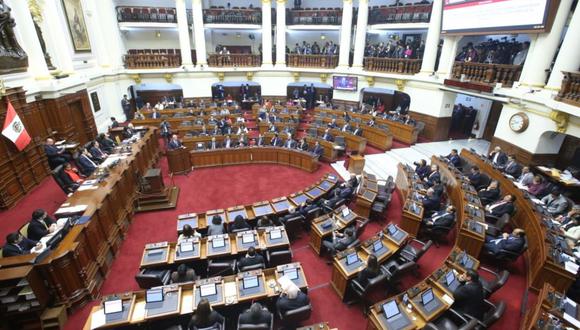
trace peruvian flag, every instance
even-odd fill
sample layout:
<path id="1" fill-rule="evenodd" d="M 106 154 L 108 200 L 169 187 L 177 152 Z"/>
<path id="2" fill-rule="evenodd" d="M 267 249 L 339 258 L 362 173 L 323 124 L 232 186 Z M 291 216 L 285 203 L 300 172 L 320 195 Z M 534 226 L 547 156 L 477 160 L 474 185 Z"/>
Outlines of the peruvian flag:
<path id="1" fill-rule="evenodd" d="M 2 134 L 9 139 L 15 144 L 19 151 L 23 150 L 26 146 L 30 143 L 31 139 L 24 126 L 21 120 L 15 110 L 10 101 L 8 101 L 7 108 L 7 112 L 5 122 L 3 127 Z"/>

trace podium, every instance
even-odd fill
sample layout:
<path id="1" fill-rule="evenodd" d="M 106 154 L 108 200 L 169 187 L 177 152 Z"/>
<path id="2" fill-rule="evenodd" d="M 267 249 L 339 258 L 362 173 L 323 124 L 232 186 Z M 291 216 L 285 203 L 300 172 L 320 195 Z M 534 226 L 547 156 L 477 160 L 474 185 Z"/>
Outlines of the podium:
<path id="1" fill-rule="evenodd" d="M 135 212 L 140 212 L 176 208 L 179 192 L 179 188 L 174 185 L 167 187 L 164 184 L 161 170 L 157 168 L 153 168 L 148 170 L 140 179 L 140 189 L 136 204 Z"/>
<path id="2" fill-rule="evenodd" d="M 365 160 L 364 156 L 360 155 L 354 155 L 350 154 L 347 160 L 348 165 L 347 170 L 351 173 L 358 174 L 356 175 L 362 174 L 365 164 Z"/>
<path id="3" fill-rule="evenodd" d="M 370 216 L 372 205 L 377 197 L 377 193 L 370 190 L 365 189 L 361 189 L 357 195 L 355 200 L 355 204 L 353 210 L 359 215 L 365 218 L 369 218 Z"/>
<path id="4" fill-rule="evenodd" d="M 169 168 L 169 172 L 175 174 L 184 174 L 190 172 L 192 168 L 190 153 L 188 149 L 182 148 L 183 149 L 167 150 L 166 154 L 168 161 Z"/>
<path id="5" fill-rule="evenodd" d="M 419 232 L 423 217 L 424 210 L 422 204 L 417 202 L 411 201 L 409 198 L 405 203 L 403 208 L 402 217 L 401 228 L 413 237 L 417 237 Z"/>

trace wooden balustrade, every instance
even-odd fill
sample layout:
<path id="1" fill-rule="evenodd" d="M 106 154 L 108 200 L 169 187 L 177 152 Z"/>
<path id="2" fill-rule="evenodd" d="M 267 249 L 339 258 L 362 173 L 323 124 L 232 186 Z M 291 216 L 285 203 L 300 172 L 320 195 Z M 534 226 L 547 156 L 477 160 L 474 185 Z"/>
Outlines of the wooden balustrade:
<path id="1" fill-rule="evenodd" d="M 208 62 L 210 67 L 257 67 L 261 66 L 261 56 L 258 54 L 232 54 L 226 55 L 214 54 L 210 54 Z"/>
<path id="2" fill-rule="evenodd" d="M 220 8 L 203 9 L 204 23 L 208 23 L 243 24 L 262 24 L 261 8 L 243 9 L 235 7 L 232 10 Z"/>
<path id="3" fill-rule="evenodd" d="M 422 59 L 391 58 L 365 57 L 364 60 L 364 68 L 366 71 L 383 72 L 395 73 L 404 74 L 415 74 L 419 72 L 421 67 Z"/>
<path id="4" fill-rule="evenodd" d="M 455 62 L 452 75 L 454 79 L 460 79 L 464 74 L 464 78 L 470 81 L 475 81 L 487 84 L 493 84 L 500 83 L 504 86 L 509 87 L 513 86 L 513 82 L 519 80 L 522 69 L 522 65 L 494 64 L 467 62 Z"/>
<path id="5" fill-rule="evenodd" d="M 292 54 L 288 54 L 288 58 L 287 65 L 290 67 L 295 67 L 318 68 L 335 68 L 338 64 L 338 55 L 310 55 Z"/>
<path id="6" fill-rule="evenodd" d="M 288 25 L 334 25 L 340 25 L 342 21 L 342 8 L 307 8 L 309 9 L 295 10 L 297 9 L 287 10 L 286 16 Z"/>
<path id="7" fill-rule="evenodd" d="M 580 72 L 569 72 L 563 71 L 564 76 L 562 81 L 561 88 L 558 94 L 555 99 L 562 102 L 570 104 L 575 106 L 580 107 Z"/>
<path id="8" fill-rule="evenodd" d="M 130 6 L 120 6 L 116 8 L 117 12 L 117 16 L 118 22 L 145 22 L 168 23 L 177 23 L 176 13 L 176 9 L 168 7 L 152 7 Z"/>
<path id="9" fill-rule="evenodd" d="M 127 54 L 123 57 L 125 68 L 130 69 L 140 69 L 144 68 L 148 69 L 161 68 L 173 68 L 181 66 L 181 54 L 156 53 L 152 53 L 150 54 Z"/>
<path id="10" fill-rule="evenodd" d="M 418 4 L 420 5 L 392 6 L 394 7 L 380 6 L 374 6 L 369 13 L 369 24 L 405 23 L 428 22 L 430 21 L 430 16 L 432 9 L 432 4 Z"/>

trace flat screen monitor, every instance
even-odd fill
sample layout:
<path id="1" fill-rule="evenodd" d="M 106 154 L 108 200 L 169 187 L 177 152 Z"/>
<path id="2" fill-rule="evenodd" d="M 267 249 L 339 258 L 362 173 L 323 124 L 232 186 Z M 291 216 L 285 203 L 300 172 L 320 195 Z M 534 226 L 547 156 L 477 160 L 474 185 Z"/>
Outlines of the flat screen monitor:
<path id="1" fill-rule="evenodd" d="M 429 288 L 421 294 L 421 296 L 422 304 L 425 306 L 429 303 L 434 300 L 434 296 L 433 292 L 431 288 Z"/>
<path id="2" fill-rule="evenodd" d="M 395 235 L 398 231 L 397 227 L 395 225 L 391 224 L 387 227 L 388 229 L 388 231 L 391 236 Z"/>
<path id="3" fill-rule="evenodd" d="M 254 241 L 254 234 L 252 233 L 248 233 L 250 234 L 243 234 L 242 237 L 242 243 L 245 244 L 253 243 Z"/>
<path id="4" fill-rule="evenodd" d="M 254 275 L 255 276 L 247 276 L 243 278 L 243 288 L 246 289 L 254 288 L 259 286 L 258 277 Z"/>
<path id="5" fill-rule="evenodd" d="M 104 314 L 110 314 L 122 312 L 123 308 L 122 299 L 111 299 L 113 300 L 108 300 L 103 303 Z"/>
<path id="6" fill-rule="evenodd" d="M 194 250 L 194 245 L 193 241 L 184 241 L 180 243 L 179 247 L 179 251 L 182 253 L 190 252 Z"/>
<path id="7" fill-rule="evenodd" d="M 146 291 L 146 302 L 148 303 L 159 302 L 163 301 L 163 289 L 150 289 Z"/>
<path id="8" fill-rule="evenodd" d="M 223 237 L 218 237 L 220 238 L 213 238 L 212 241 L 212 247 L 215 248 L 221 248 L 225 246 L 225 241 Z"/>
<path id="9" fill-rule="evenodd" d="M 389 319 L 399 314 L 400 314 L 400 312 L 396 300 L 392 300 L 382 305 L 383 313 L 384 313 L 386 318 Z"/>
<path id="10" fill-rule="evenodd" d="M 337 90 L 356 91 L 358 90 L 357 85 L 358 81 L 358 77 L 338 76 L 333 76 L 333 88 Z"/>
<path id="11" fill-rule="evenodd" d="M 346 208 L 343 208 L 341 213 L 343 218 L 347 218 L 350 214 L 350 209 L 348 207 L 344 207 Z"/>
<path id="12" fill-rule="evenodd" d="M 163 253 L 164 251 L 164 249 L 155 249 L 153 250 L 149 250 L 147 254 L 148 256 L 153 257 L 157 256 Z"/>
<path id="13" fill-rule="evenodd" d="M 448 288 L 454 282 L 456 278 L 454 272 L 452 271 L 448 271 L 445 277 L 446 286 L 447 284 Z"/>
<path id="14" fill-rule="evenodd" d="M 200 288 L 200 296 L 203 297 L 211 296 L 217 294 L 216 284 L 215 283 L 211 283 L 209 284 L 201 285 Z"/>
<path id="15" fill-rule="evenodd" d="M 376 252 L 382 249 L 383 248 L 383 244 L 381 240 L 379 239 L 380 240 L 376 240 L 373 244 L 373 251 Z"/>
<path id="16" fill-rule="evenodd" d="M 284 276 L 287 276 L 290 280 L 294 280 L 298 279 L 298 269 L 296 268 L 285 268 L 283 272 Z"/>
<path id="17" fill-rule="evenodd" d="M 330 220 L 326 221 L 321 225 L 322 228 L 326 230 L 327 229 L 331 228 L 333 225 L 332 221 Z"/>
<path id="18" fill-rule="evenodd" d="M 358 256 L 356 252 L 353 253 L 349 254 L 348 254 L 346 258 L 346 264 L 349 265 L 356 263 L 359 260 Z"/>
<path id="19" fill-rule="evenodd" d="M 278 230 L 273 230 L 269 232 L 270 239 L 273 240 L 279 239 L 282 238 L 282 233 L 280 229 L 276 229 Z"/>

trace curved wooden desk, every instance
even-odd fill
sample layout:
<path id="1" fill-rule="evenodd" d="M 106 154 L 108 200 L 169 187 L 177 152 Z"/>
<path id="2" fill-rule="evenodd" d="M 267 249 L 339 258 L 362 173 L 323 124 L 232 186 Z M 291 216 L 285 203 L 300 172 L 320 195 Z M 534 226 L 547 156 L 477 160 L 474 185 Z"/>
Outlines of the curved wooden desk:
<path id="1" fill-rule="evenodd" d="M 197 151 L 191 151 L 191 164 L 196 168 L 245 164 L 262 163 L 270 163 L 291 166 L 310 172 L 315 172 L 318 168 L 318 158 L 314 154 L 293 149 L 277 147 L 247 147 L 245 148 L 237 148 Z"/>

